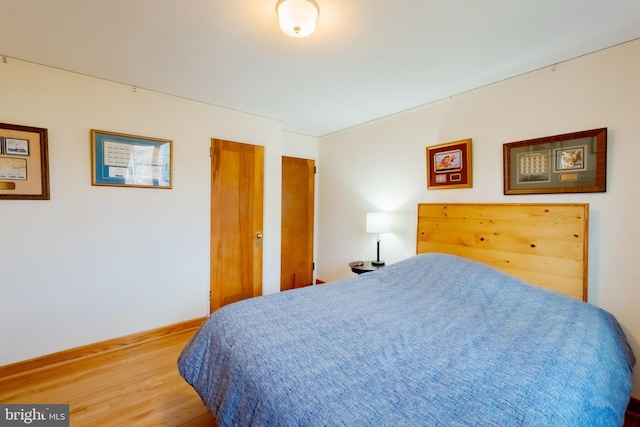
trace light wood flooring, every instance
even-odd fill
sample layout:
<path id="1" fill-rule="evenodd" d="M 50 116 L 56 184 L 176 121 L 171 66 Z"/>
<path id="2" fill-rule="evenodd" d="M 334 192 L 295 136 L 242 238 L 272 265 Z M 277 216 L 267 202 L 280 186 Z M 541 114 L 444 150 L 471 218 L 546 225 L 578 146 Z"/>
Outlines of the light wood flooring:
<path id="1" fill-rule="evenodd" d="M 31 404 L 70 404 L 70 426 L 187 426 L 194 427 L 215 426 L 215 422 L 196 393 L 179 375 L 176 362 L 180 352 L 195 330 L 189 329 L 114 351 L 103 352 L 71 362 L 61 363 L 29 371 L 28 375 L 16 374 L 0 377 L 0 402 L 6 404 L 10 403 Z"/>

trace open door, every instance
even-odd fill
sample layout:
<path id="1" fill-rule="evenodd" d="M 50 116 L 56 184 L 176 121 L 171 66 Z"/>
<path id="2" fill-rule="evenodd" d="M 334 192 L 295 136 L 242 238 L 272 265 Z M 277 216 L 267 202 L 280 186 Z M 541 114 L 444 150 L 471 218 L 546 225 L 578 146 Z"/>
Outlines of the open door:
<path id="1" fill-rule="evenodd" d="M 282 157 L 282 194 L 281 259 L 281 291 L 307 286 L 313 284 L 314 213 L 315 164 L 314 160 L 289 157 Z"/>
<path id="2" fill-rule="evenodd" d="M 264 147 L 216 139 L 212 139 L 211 162 L 212 177 L 211 192 L 210 313 L 223 306 L 240 300 L 262 295 L 262 251 L 264 168 Z"/>

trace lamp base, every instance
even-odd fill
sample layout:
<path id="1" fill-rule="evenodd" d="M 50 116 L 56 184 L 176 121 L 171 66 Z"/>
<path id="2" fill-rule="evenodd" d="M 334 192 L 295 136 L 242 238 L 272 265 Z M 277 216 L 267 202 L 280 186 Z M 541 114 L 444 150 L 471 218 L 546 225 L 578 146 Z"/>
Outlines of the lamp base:
<path id="1" fill-rule="evenodd" d="M 374 260 L 370 262 L 372 263 L 371 264 L 375 266 L 378 266 L 385 265 L 385 262 L 383 261 L 378 260 Z"/>

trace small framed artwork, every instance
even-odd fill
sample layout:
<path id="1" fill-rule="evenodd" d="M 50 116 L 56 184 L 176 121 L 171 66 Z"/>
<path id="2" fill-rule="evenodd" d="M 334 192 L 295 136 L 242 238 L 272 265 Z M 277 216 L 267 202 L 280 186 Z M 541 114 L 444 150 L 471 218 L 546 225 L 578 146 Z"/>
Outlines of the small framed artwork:
<path id="1" fill-rule="evenodd" d="M 172 189 L 172 141 L 168 140 L 97 130 L 91 130 L 92 178 L 92 186 L 113 186 Z"/>
<path id="2" fill-rule="evenodd" d="M 579 193 L 588 192 L 606 192 L 606 170 L 607 128 L 595 129 L 503 144 L 504 195 L 519 194 Z"/>
<path id="3" fill-rule="evenodd" d="M 426 149 L 427 177 L 427 189 L 443 189 L 466 188 L 472 187 L 472 139 L 466 139 L 464 140 L 456 141 L 428 147 Z"/>
<path id="4" fill-rule="evenodd" d="M 27 126 L 0 123 L 0 199 L 29 200 L 50 200 L 48 153 L 48 134 L 47 129 Z"/>
<path id="5" fill-rule="evenodd" d="M 7 155 L 22 156 L 29 156 L 29 140 L 20 138 L 12 138 L 4 137 L 4 149 Z"/>

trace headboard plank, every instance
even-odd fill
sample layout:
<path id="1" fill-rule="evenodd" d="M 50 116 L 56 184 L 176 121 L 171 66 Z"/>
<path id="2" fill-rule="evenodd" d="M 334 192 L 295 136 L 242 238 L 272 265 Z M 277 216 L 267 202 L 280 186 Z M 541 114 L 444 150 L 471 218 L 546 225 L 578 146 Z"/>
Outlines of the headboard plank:
<path id="1" fill-rule="evenodd" d="M 587 301 L 588 204 L 418 204 L 417 253 L 432 252 L 442 252 L 461 256 L 488 264 L 530 283 L 567 294 Z"/>

